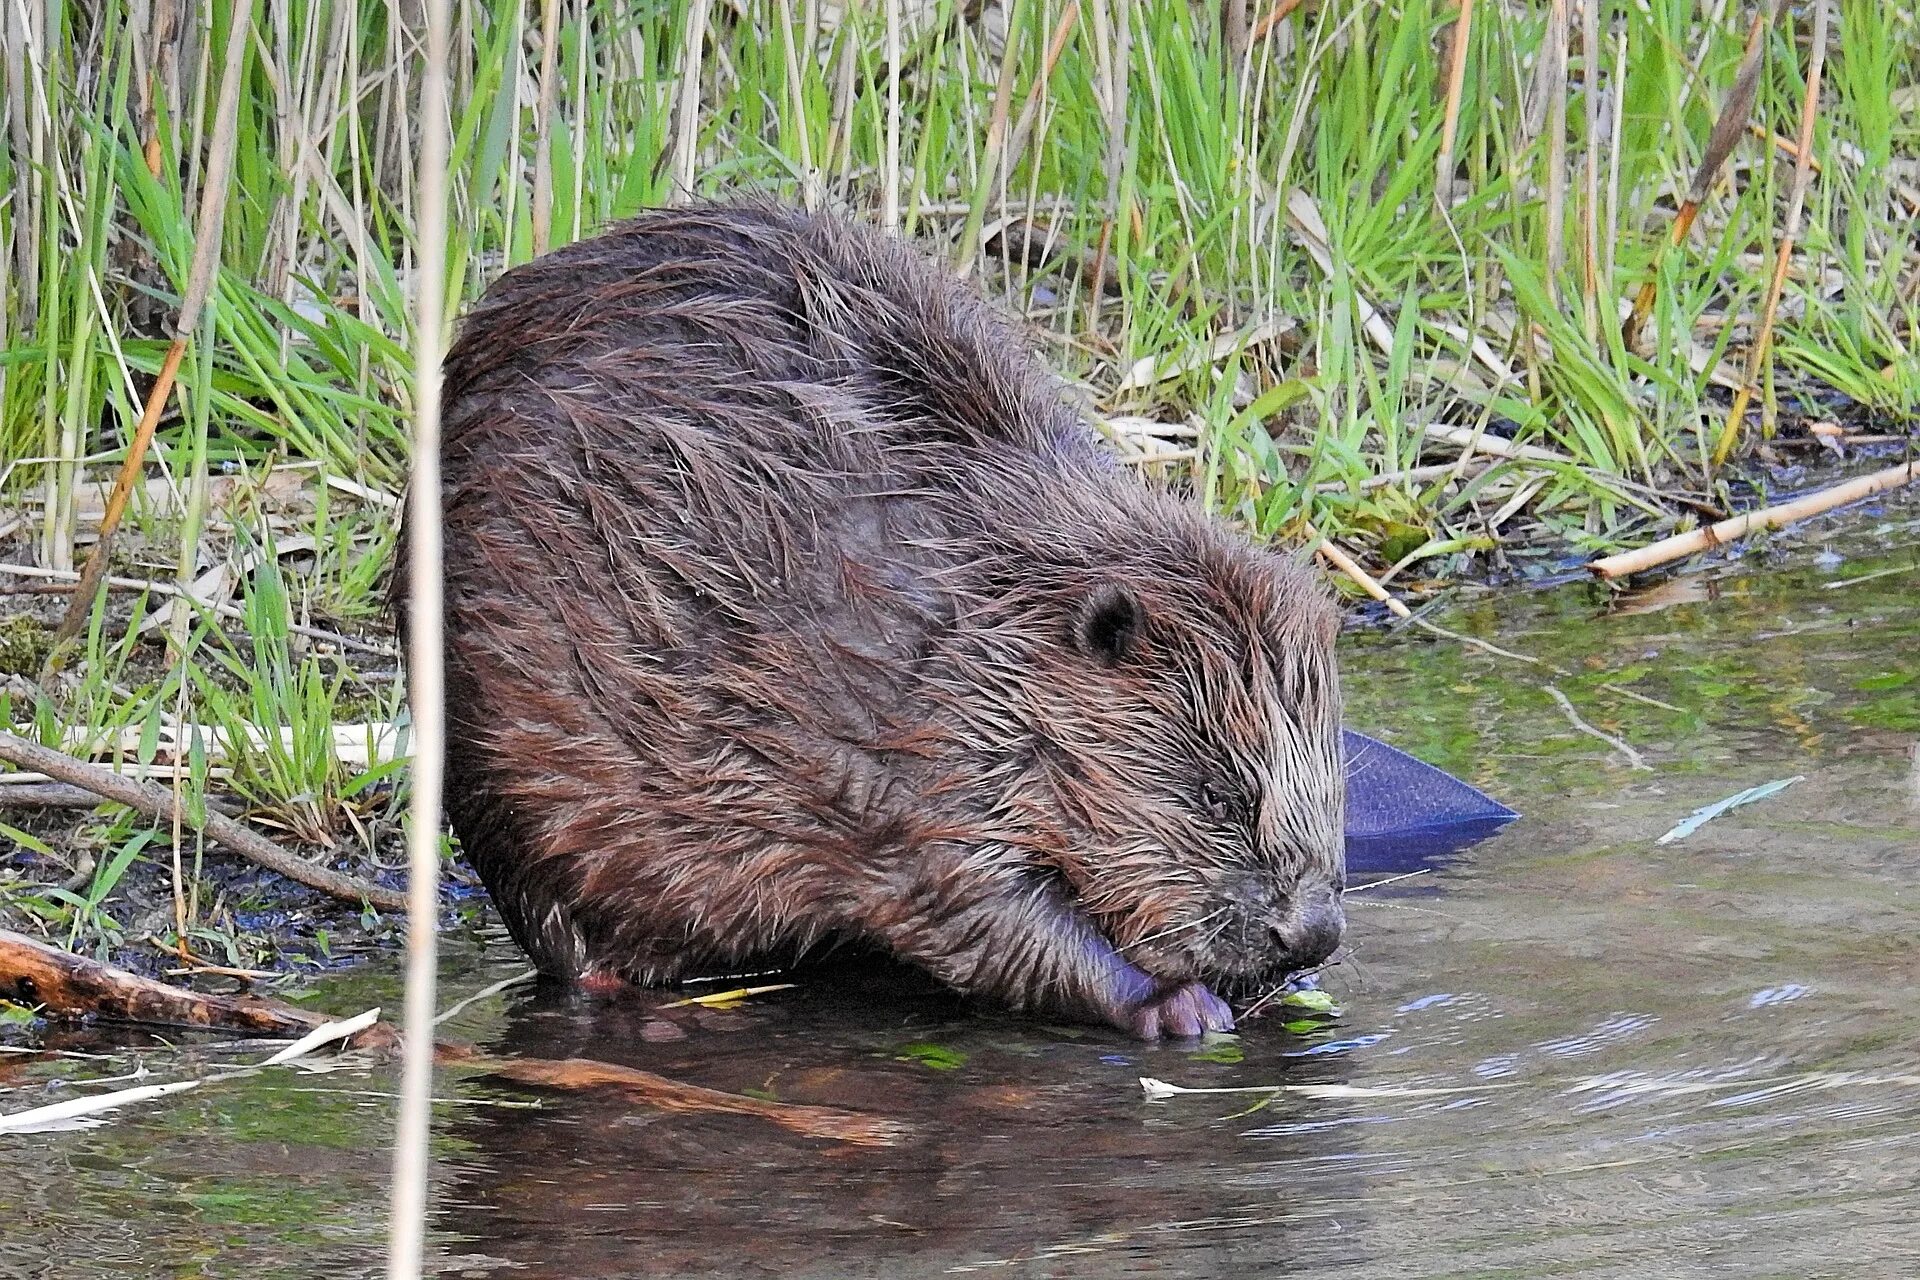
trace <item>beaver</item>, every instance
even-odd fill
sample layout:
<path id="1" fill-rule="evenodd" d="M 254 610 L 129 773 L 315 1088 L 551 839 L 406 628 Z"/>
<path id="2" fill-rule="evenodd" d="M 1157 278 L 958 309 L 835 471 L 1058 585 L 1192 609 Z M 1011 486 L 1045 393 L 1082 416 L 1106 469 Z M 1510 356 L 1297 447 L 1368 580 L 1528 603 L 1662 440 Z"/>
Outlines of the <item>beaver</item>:
<path id="1" fill-rule="evenodd" d="M 748 198 L 651 211 L 505 273 L 470 310 L 445 358 L 443 449 L 448 819 L 510 930 L 544 973 L 591 988 L 663 984 L 713 966 L 792 961 L 830 945 L 875 945 L 964 993 L 1052 1016 L 1111 1024 L 1146 1040 L 1232 1028 L 1228 994 L 1274 984 L 1329 957 L 1343 934 L 1343 795 L 1335 609 L 1318 576 L 1293 556 L 1261 547 L 1118 463 L 1062 381 L 1026 350 L 1015 324 L 903 242 L 843 219 Z M 403 573 L 394 600 L 405 636 Z"/>

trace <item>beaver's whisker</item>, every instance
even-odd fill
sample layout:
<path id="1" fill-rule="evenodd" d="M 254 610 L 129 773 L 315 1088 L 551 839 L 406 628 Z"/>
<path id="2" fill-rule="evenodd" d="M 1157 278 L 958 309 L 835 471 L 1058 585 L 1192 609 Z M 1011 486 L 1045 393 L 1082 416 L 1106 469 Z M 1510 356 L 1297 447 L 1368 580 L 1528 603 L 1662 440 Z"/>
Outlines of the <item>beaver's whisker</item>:
<path id="1" fill-rule="evenodd" d="M 1116 950 L 1123 953 L 1131 949 L 1142 947 L 1197 927 L 1228 911 L 1229 907 L 1223 906 L 1208 914 L 1189 921 L 1167 927 L 1130 942 L 1116 946 Z"/>

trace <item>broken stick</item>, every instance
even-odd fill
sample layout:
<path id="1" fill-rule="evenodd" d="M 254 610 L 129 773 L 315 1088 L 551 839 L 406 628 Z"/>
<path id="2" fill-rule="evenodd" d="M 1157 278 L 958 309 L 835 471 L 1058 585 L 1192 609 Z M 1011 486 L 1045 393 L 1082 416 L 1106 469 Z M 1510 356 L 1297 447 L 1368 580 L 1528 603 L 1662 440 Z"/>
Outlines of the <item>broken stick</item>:
<path id="1" fill-rule="evenodd" d="M 402 910 L 406 904 L 405 894 L 313 864 L 287 851 L 243 825 L 208 808 L 202 830 L 209 839 L 256 864 L 292 880 L 344 900 L 369 903 L 384 910 Z M 175 814 L 176 796 L 170 791 L 82 760 L 0 730 L 0 759 L 131 807 L 153 819 L 171 821 Z"/>

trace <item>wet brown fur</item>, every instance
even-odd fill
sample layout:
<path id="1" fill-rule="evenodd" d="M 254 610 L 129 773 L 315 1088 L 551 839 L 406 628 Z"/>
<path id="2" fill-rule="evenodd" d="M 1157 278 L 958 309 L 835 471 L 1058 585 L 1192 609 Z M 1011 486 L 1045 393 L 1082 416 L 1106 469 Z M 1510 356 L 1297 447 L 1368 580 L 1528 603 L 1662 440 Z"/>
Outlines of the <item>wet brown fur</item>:
<path id="1" fill-rule="evenodd" d="M 832 219 L 746 202 L 651 213 L 507 273 L 472 311 L 446 360 L 444 454 L 450 821 L 516 937 L 547 972 L 577 980 L 670 981 L 693 970 L 792 957 L 831 940 L 875 942 L 973 994 L 1155 1032 L 1150 1006 L 1194 984 L 1268 980 L 1324 958 L 1342 876 L 1335 613 L 1306 567 L 1250 543 L 1116 465 L 1064 390 L 986 306 L 898 242 Z M 1310 900 L 1320 901 L 1319 930 L 1300 933 Z M 1116 975 L 1110 944 L 1139 972 Z"/>

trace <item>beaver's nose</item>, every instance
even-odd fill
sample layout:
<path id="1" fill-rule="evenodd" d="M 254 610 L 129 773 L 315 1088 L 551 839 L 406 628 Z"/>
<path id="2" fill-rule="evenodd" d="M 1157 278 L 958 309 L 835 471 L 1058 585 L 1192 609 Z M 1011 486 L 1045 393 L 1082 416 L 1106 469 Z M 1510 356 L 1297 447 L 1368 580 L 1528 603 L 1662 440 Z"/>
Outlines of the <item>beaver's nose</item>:
<path id="1" fill-rule="evenodd" d="M 1320 964 L 1333 954 L 1343 938 L 1345 923 L 1339 894 L 1328 888 L 1297 898 L 1279 925 L 1273 929 L 1275 939 L 1284 955 L 1286 968 L 1291 972 L 1307 969 Z"/>

